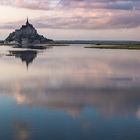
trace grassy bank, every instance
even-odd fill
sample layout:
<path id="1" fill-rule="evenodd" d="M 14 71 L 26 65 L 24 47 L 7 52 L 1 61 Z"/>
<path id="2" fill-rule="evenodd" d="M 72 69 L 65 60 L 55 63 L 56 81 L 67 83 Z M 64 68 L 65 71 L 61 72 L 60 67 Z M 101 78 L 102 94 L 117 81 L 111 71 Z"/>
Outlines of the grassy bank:
<path id="1" fill-rule="evenodd" d="M 129 45 L 94 45 L 84 47 L 86 48 L 92 48 L 105 49 L 122 49 L 135 50 L 140 50 L 140 44 L 133 44 Z"/>

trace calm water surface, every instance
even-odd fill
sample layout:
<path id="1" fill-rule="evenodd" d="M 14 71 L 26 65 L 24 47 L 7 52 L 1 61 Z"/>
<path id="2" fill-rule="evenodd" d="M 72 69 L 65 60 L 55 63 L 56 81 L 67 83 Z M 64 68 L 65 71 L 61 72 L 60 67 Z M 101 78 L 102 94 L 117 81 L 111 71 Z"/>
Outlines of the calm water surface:
<path id="1" fill-rule="evenodd" d="M 82 46 L 56 47 L 44 50 L 28 50 L 14 49 L 9 47 L 0 46 L 0 125 L 0 140 L 140 140 L 140 51 L 118 50 L 110 50 L 86 49 Z"/>

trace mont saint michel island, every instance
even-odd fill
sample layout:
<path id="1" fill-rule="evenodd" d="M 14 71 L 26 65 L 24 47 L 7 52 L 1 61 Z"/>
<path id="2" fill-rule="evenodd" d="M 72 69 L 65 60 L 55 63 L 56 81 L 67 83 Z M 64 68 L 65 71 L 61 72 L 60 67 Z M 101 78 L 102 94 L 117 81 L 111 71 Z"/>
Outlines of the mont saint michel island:
<path id="1" fill-rule="evenodd" d="M 13 45 L 15 45 L 22 48 L 22 47 L 25 48 L 30 47 L 28 46 L 38 45 L 51 43 L 54 41 L 51 39 L 49 39 L 43 36 L 44 35 L 39 35 L 37 31 L 34 26 L 30 23 L 29 22 L 28 17 L 25 25 L 21 25 L 23 26 L 19 29 L 16 29 L 14 32 L 10 33 L 8 37 L 5 39 L 4 44 Z"/>

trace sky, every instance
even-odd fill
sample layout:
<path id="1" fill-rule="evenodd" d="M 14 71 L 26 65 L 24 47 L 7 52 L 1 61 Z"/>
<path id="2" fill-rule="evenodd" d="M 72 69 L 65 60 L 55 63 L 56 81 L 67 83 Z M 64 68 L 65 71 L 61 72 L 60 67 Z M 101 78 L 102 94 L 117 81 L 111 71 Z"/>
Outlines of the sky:
<path id="1" fill-rule="evenodd" d="M 20 26 L 26 22 L 26 18 L 29 17 L 29 21 L 36 27 L 39 33 L 49 38 L 60 40 L 65 40 L 63 39 L 72 40 L 103 40 L 140 40 L 140 34 L 139 36 L 140 28 L 140 0 L 0 0 L 0 39 L 5 39 L 9 33 L 20 27 Z"/>

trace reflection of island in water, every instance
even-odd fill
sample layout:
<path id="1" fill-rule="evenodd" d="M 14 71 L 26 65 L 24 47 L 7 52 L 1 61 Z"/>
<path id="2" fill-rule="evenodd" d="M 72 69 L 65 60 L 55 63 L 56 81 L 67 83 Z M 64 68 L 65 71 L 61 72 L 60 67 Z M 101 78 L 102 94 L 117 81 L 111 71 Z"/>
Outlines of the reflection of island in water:
<path id="1" fill-rule="evenodd" d="M 30 63 L 32 63 L 37 56 L 37 51 L 31 50 L 26 50 L 24 51 L 9 51 L 10 55 L 17 57 L 15 58 L 19 58 L 23 61 L 21 62 L 25 62 L 27 67 L 28 70 L 28 68 Z"/>

